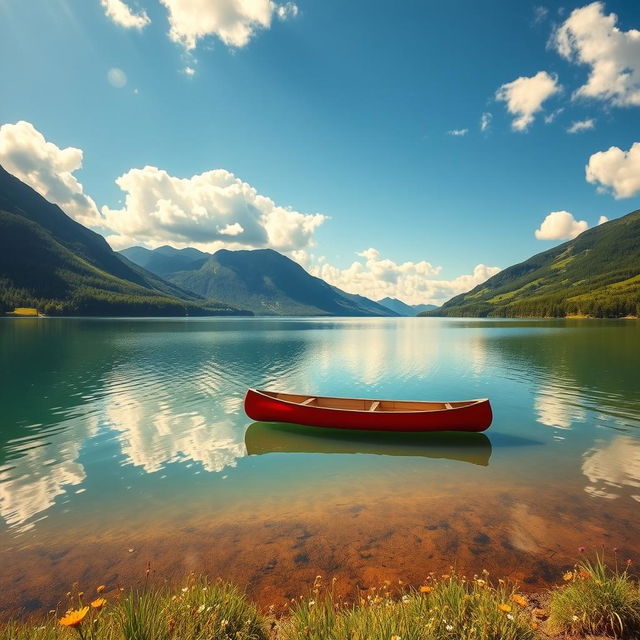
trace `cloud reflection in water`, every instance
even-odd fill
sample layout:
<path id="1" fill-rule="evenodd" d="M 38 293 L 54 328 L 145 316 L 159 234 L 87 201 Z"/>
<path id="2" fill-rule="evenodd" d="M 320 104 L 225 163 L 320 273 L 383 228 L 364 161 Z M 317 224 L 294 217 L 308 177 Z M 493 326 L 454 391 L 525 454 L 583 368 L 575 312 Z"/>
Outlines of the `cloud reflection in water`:
<path id="1" fill-rule="evenodd" d="M 627 495 L 640 503 L 640 439 L 630 436 L 624 435 L 607 442 L 601 442 L 585 454 L 582 465 L 582 471 L 591 483 L 584 488 L 590 496 L 612 500 Z"/>
<path id="2" fill-rule="evenodd" d="M 9 443 L 11 459 L 0 467 L 0 515 L 9 526 L 22 533 L 34 527 L 34 517 L 53 506 L 57 498 L 69 493 L 70 488 L 78 489 L 86 477 L 85 469 L 78 460 L 83 442 L 97 434 L 97 420 L 93 418 L 84 420 L 71 420 L 43 433 L 39 433 L 37 438 L 23 439 Z"/>

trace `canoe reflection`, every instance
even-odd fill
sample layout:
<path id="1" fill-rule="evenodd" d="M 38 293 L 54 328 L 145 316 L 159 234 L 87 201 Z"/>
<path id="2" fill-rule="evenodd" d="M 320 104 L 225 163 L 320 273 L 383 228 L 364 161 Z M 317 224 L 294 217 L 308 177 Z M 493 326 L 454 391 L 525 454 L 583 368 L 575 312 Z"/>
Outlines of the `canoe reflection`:
<path id="1" fill-rule="evenodd" d="M 397 433 L 362 431 L 348 431 L 341 429 L 320 428 L 280 423 L 254 422 L 248 428 L 245 434 L 245 444 L 248 455 L 258 455 L 277 452 L 322 453 L 351 453 L 438 458 L 443 458 L 467 462 L 483 466 L 488 466 L 492 450 L 491 442 L 485 434 L 470 432 L 406 433 Z"/>

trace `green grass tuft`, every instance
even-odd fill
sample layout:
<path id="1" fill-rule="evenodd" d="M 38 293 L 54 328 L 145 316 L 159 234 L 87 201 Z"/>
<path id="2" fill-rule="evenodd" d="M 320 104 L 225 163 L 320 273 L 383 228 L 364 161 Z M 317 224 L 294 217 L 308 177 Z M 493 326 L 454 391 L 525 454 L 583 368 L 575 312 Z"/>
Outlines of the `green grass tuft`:
<path id="1" fill-rule="evenodd" d="M 561 632 L 576 634 L 604 634 L 619 638 L 640 638 L 640 589 L 635 581 L 631 579 L 626 568 L 623 572 L 617 568 L 611 569 L 605 565 L 603 557 L 598 555 L 593 562 L 586 560 L 577 564 L 575 570 L 565 575 L 571 580 L 568 584 L 552 592 L 551 599 L 549 620 L 551 627 Z"/>
<path id="2" fill-rule="evenodd" d="M 430 592 L 410 591 L 397 600 L 384 590 L 375 592 L 355 605 L 340 604 L 330 591 L 296 602 L 291 609 L 290 616 L 281 622 L 278 638 L 282 640 L 454 640 L 531 640 L 534 634 L 528 613 L 513 601 L 514 589 L 502 583 L 496 589 L 482 579 L 467 580 L 454 575 L 445 579 L 430 582 Z"/>
<path id="3" fill-rule="evenodd" d="M 167 595 L 162 590 L 147 589 L 143 591 L 131 593 L 122 599 L 117 611 L 119 620 L 109 620 L 121 628 L 123 640 L 169 640 L 170 631 L 167 621 L 167 615 L 169 604 Z M 103 631 L 107 628 L 114 625 L 104 625 Z"/>
<path id="4" fill-rule="evenodd" d="M 48 617 L 39 624 L 12 622 L 4 626 L 0 625 L 0 639 L 5 640 L 267 640 L 268 636 L 265 619 L 236 586 L 222 582 L 211 583 L 204 579 L 191 578 L 184 587 L 173 593 L 165 587 L 147 586 L 143 589 L 126 594 L 118 591 L 106 595 L 107 604 L 100 611 L 92 608 L 77 628 L 62 627 L 59 621 L 62 612 Z M 70 600 L 70 608 L 78 610 L 85 604 L 79 596 Z"/>
<path id="5" fill-rule="evenodd" d="M 175 637 L 181 640 L 266 640 L 268 636 L 266 631 L 264 618 L 253 605 L 248 602 L 239 588 L 234 585 L 220 581 L 211 583 L 205 579 L 194 578 L 175 596 L 171 599 L 168 614 L 168 619 Z"/>

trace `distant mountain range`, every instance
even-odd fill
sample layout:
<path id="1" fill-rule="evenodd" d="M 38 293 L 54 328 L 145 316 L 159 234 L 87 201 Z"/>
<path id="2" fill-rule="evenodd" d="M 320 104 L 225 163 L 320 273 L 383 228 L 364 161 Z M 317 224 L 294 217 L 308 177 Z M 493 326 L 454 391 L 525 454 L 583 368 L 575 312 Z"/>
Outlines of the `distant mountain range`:
<path id="1" fill-rule="evenodd" d="M 395 298 L 387 297 L 377 301 L 377 303 L 382 305 L 393 311 L 400 316 L 416 316 L 421 313 L 434 310 L 438 308 L 436 305 L 428 304 L 409 305 Z"/>
<path id="2" fill-rule="evenodd" d="M 396 316 L 393 311 L 366 298 L 344 292 L 309 274 L 298 264 L 273 250 L 237 251 L 221 250 L 212 255 L 190 248 L 178 250 L 166 245 L 152 251 L 138 246 L 119 253 L 112 250 L 103 237 L 71 219 L 58 206 L 47 201 L 34 190 L 0 167 L 0 313 L 12 311 L 15 307 L 31 307 L 48 315 L 120 315 L 127 316 L 251 314 L 273 315 Z"/>
<path id="3" fill-rule="evenodd" d="M 377 302 L 345 292 L 306 272 L 299 264 L 271 249 L 244 251 L 220 250 L 212 255 L 190 248 L 180 250 L 167 246 L 151 250 L 136 246 L 116 254 L 102 236 L 80 225 L 0 166 L 0 313 L 19 307 L 34 307 L 47 314 L 84 315 L 210 315 L 227 314 L 365 316 L 429 315 L 434 316 L 561 317 L 573 314 L 603 317 L 640 316 L 640 210 L 588 230 L 574 239 L 506 269 L 466 293 L 453 298 L 437 309 L 425 304 L 412 306 L 390 297 Z"/>
<path id="4" fill-rule="evenodd" d="M 433 316 L 561 317 L 569 315 L 585 315 L 599 317 L 620 317 L 628 315 L 640 316 L 640 209 L 625 216 L 605 223 L 584 232 L 572 240 L 534 256 L 523 262 L 505 269 L 468 292 L 454 297 L 436 310 L 421 314 Z"/>
<path id="5" fill-rule="evenodd" d="M 47 201 L 34 190 L 0 167 L 0 313 L 19 307 L 34 307 L 47 314 L 86 315 L 185 315 L 236 314 L 241 312 L 228 305 L 207 301 L 197 295 L 165 281 L 113 251 L 102 236 L 73 221 L 57 206 Z"/>
<path id="6" fill-rule="evenodd" d="M 199 269 L 212 255 L 193 248 L 176 249 L 168 245 L 164 245 L 154 250 L 136 246 L 124 250 L 119 253 L 136 264 L 162 277 L 175 272 Z"/>
<path id="7" fill-rule="evenodd" d="M 121 251 L 122 255 L 165 278 L 175 285 L 204 297 L 223 301 L 232 306 L 249 310 L 258 315 L 298 316 L 307 315 L 355 316 L 397 316 L 394 311 L 362 296 L 347 293 L 306 272 L 300 265 L 276 251 L 269 249 L 230 251 L 222 249 L 211 255 L 190 248 L 179 250 L 164 246 L 154 250 L 134 247 Z"/>

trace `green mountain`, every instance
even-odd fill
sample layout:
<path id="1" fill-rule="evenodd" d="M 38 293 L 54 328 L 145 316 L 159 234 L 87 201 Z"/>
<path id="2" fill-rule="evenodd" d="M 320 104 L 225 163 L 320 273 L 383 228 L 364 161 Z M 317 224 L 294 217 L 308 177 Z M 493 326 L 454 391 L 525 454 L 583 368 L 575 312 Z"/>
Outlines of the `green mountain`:
<path id="1" fill-rule="evenodd" d="M 409 305 L 395 298 L 387 297 L 377 301 L 379 305 L 383 305 L 401 316 L 413 317 L 418 315 L 423 312 L 430 311 L 437 309 L 436 305 L 427 304 Z"/>
<path id="2" fill-rule="evenodd" d="M 250 310 L 259 315 L 271 315 L 388 316 L 396 316 L 394 312 L 364 297 L 344 292 L 309 274 L 296 262 L 271 249 L 233 251 L 221 250 L 212 255 L 199 267 L 165 274 L 166 278 L 173 283 L 204 297 L 223 301 L 230 305 Z M 137 254 L 128 253 L 133 257 Z"/>
<path id="3" fill-rule="evenodd" d="M 71 219 L 56 205 L 49 202 L 0 166 L 0 314 L 19 306 L 34 307 L 47 314 L 84 315 L 202 315 L 238 312 L 229 306 L 203 300 L 200 296 L 167 282 L 114 252 L 102 236 L 88 229 Z"/>
<path id="4" fill-rule="evenodd" d="M 562 317 L 570 315 L 581 315 L 599 317 L 622 317 L 628 315 L 640 315 L 640 209 L 627 215 L 585 231 L 576 238 L 502 271 L 467 293 L 456 296 L 436 310 L 421 315 L 437 316 L 498 317 Z"/>
<path id="5" fill-rule="evenodd" d="M 180 271 L 198 269 L 209 259 L 211 254 L 205 253 L 193 248 L 177 249 L 167 245 L 152 250 L 137 246 L 120 251 L 120 254 L 136 264 L 164 278 L 168 274 Z"/>

